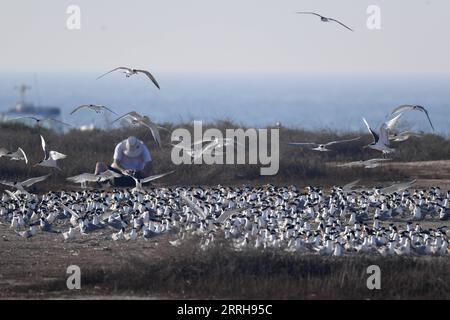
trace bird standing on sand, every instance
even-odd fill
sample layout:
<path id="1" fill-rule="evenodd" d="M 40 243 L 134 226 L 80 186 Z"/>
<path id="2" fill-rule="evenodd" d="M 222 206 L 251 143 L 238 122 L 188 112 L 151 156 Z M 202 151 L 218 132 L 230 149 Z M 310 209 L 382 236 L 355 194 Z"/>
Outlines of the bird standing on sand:
<path id="1" fill-rule="evenodd" d="M 325 17 L 317 13 L 313 12 L 297 12 L 297 14 L 305 14 L 314 15 L 320 17 L 321 21 L 324 22 L 328 22 L 332 21 L 337 23 L 349 30 L 351 31 L 355 31 L 349 27 L 341 22 L 335 19 L 327 17 Z"/>
<path id="2" fill-rule="evenodd" d="M 157 81 L 152 74 L 148 71 L 144 70 L 136 69 L 125 67 L 118 67 L 116 68 L 111 70 L 103 74 L 96 79 L 99 79 L 103 77 L 108 74 L 118 70 L 124 70 L 124 72 L 123 72 L 127 78 L 128 78 L 133 75 L 135 75 L 139 73 L 141 73 L 147 76 L 155 85 L 159 90 L 160 88 L 160 87 Z"/>

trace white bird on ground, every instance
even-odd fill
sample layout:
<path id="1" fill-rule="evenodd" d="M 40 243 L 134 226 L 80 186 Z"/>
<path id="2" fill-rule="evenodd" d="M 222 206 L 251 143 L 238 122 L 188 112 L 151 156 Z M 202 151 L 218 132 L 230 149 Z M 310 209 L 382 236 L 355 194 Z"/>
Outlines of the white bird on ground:
<path id="1" fill-rule="evenodd" d="M 297 12 L 297 14 L 306 14 L 318 16 L 322 22 L 328 22 L 332 21 L 337 23 L 349 30 L 351 31 L 355 31 L 343 23 L 335 19 L 327 17 L 325 17 L 317 13 L 313 12 Z"/>
<path id="2" fill-rule="evenodd" d="M 368 147 L 375 150 L 383 152 L 383 154 L 391 153 L 395 151 L 394 149 L 390 148 L 389 133 L 394 128 L 402 114 L 399 115 L 392 119 L 382 124 L 378 134 L 371 128 L 369 124 L 365 118 L 362 118 L 367 128 L 373 137 L 373 141 Z"/>
<path id="3" fill-rule="evenodd" d="M 48 178 L 51 174 L 39 177 L 31 178 L 22 182 L 14 181 L 15 182 L 4 181 L 6 180 L 0 181 L 0 185 L 1 184 L 9 186 L 16 188 L 19 192 L 19 193 L 30 194 L 23 188 L 27 188 L 31 186 L 36 183 L 43 181 Z"/>
<path id="4" fill-rule="evenodd" d="M 35 165 L 35 166 L 39 166 L 55 168 L 59 170 L 61 170 L 57 165 L 57 160 L 65 159 L 67 156 L 63 154 L 56 151 L 51 151 L 47 152 L 46 148 L 46 144 L 45 140 L 41 134 L 41 145 L 44 152 L 44 159 Z"/>
<path id="5" fill-rule="evenodd" d="M 429 122 L 434 132 L 435 129 L 433 125 L 428 112 L 426 108 L 422 106 L 418 105 L 402 105 L 392 110 L 391 115 L 394 115 L 402 112 L 405 110 L 412 110 L 424 112 Z"/>
<path id="6" fill-rule="evenodd" d="M 359 138 L 356 138 L 345 140 L 334 141 L 323 144 L 313 143 L 288 143 L 289 145 L 294 146 L 304 147 L 308 147 L 312 150 L 322 152 L 327 152 L 331 151 L 331 150 L 327 148 L 333 145 L 339 144 L 356 141 L 360 139 L 362 137 L 357 137 Z"/>
<path id="7" fill-rule="evenodd" d="M 125 118 L 127 118 L 131 120 L 133 124 L 138 124 L 146 127 L 150 130 L 155 141 L 160 148 L 161 146 L 161 140 L 159 131 L 159 127 L 147 116 L 143 116 L 138 113 L 134 111 L 131 111 L 121 116 L 112 122 L 111 124 L 118 121 L 119 120 Z"/>
<path id="8" fill-rule="evenodd" d="M 68 231 L 63 233 L 63 236 L 64 240 L 70 240 L 75 238 L 75 233 L 76 235 L 75 229 L 72 227 L 70 227 Z"/>
<path id="9" fill-rule="evenodd" d="M 123 72 L 127 78 L 128 78 L 133 75 L 135 75 L 139 73 L 141 73 L 147 76 L 154 84 L 159 90 L 160 88 L 160 87 L 157 81 L 152 74 L 148 71 L 144 70 L 136 69 L 125 67 L 118 67 L 116 68 L 111 70 L 103 74 L 96 79 L 99 79 L 107 75 L 108 74 L 118 70 L 124 70 L 124 72 Z"/>
<path id="10" fill-rule="evenodd" d="M 106 110 L 116 115 L 118 115 L 118 114 L 109 108 L 103 105 L 85 104 L 77 107 L 70 113 L 71 115 L 81 109 L 86 108 L 90 109 L 96 112 L 96 113 L 100 113 L 104 110 Z"/>
<path id="11" fill-rule="evenodd" d="M 15 152 L 11 152 L 4 148 L 0 148 L 0 158 L 4 156 L 4 157 L 8 157 L 11 159 L 9 160 L 23 161 L 21 160 L 25 161 L 26 165 L 28 163 L 28 159 L 25 153 L 22 148 L 19 147 Z"/>

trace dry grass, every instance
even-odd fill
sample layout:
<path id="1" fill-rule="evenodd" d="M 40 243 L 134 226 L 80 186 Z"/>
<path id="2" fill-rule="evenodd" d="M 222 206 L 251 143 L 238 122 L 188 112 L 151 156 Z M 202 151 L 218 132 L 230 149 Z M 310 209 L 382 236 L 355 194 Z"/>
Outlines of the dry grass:
<path id="1" fill-rule="evenodd" d="M 363 135 L 361 141 L 336 146 L 333 152 L 321 153 L 288 146 L 287 142 L 304 141 L 324 142 L 336 139 L 345 139 L 362 135 L 358 132 L 336 133 L 329 131 L 310 132 L 299 129 L 280 129 L 280 169 L 276 176 L 260 177 L 260 165 L 184 165 L 176 166 L 172 164 L 170 157 L 171 148 L 170 141 L 170 132 L 161 131 L 164 147 L 157 149 L 148 130 L 140 128 L 126 128 L 107 131 L 99 130 L 88 132 L 73 130 L 66 134 L 59 135 L 44 129 L 25 127 L 19 124 L 1 124 L 0 129 L 2 141 L 0 146 L 13 150 L 20 146 L 25 150 L 31 162 L 28 166 L 21 162 L 8 161 L 4 158 L 0 159 L 0 179 L 25 179 L 29 177 L 46 174 L 50 171 L 45 168 L 36 168 L 31 165 L 39 161 L 43 155 L 40 145 L 39 133 L 43 135 L 51 149 L 67 154 L 68 158 L 60 162 L 62 172 L 54 171 L 53 175 L 46 183 L 40 184 L 37 188 L 44 189 L 67 186 L 64 179 L 69 176 L 93 171 L 97 161 L 111 162 L 114 148 L 116 144 L 130 135 L 136 135 L 148 145 L 154 158 L 153 169 L 155 173 L 176 169 L 177 173 L 164 179 L 164 183 L 182 185 L 240 184 L 244 183 L 251 184 L 273 183 L 278 184 L 315 184 L 327 186 L 357 179 L 394 181 L 407 178 L 404 172 L 388 166 L 376 170 L 353 169 L 342 169 L 326 166 L 328 162 L 353 161 L 381 156 L 376 152 L 360 147 L 370 142 L 370 136 Z M 414 138 L 397 146 L 398 150 L 393 156 L 393 161 L 426 161 L 450 159 L 450 139 L 435 135 L 427 135 L 420 139 Z M 238 128 L 236 124 L 222 121 L 204 126 L 204 130 L 210 127 L 220 128 L 223 132 L 226 128 Z M 176 128 L 183 127 L 192 131 L 192 124 L 179 125 L 163 124 L 171 131 Z"/>

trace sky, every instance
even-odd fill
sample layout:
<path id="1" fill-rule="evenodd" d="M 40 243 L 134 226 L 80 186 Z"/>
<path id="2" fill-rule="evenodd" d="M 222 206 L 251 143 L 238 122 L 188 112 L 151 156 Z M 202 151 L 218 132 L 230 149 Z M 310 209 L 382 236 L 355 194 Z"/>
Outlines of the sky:
<path id="1" fill-rule="evenodd" d="M 450 73 L 450 1 L 445 0 L 128 0 L 0 0 L 0 72 L 83 71 L 103 71 L 122 65 L 148 69 L 154 72 L 197 73 L 236 72 L 256 74 L 271 73 L 329 73 L 333 72 L 360 73 Z M 350 32 L 336 24 L 320 22 L 316 16 L 296 15 L 295 11 L 314 11 L 341 20 L 356 30 Z M 81 11 L 81 30 L 69 30 L 65 24 L 69 16 L 66 12 L 68 5 L 78 5 Z M 378 5 L 381 10 L 381 30 L 369 30 L 366 25 L 369 16 L 366 11 L 369 5 Z"/>

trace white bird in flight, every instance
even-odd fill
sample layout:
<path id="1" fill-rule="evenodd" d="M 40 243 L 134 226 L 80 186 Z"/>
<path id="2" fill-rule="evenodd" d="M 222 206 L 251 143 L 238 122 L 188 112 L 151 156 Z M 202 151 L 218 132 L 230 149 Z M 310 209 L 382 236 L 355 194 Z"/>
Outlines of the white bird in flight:
<path id="1" fill-rule="evenodd" d="M 11 152 L 4 148 L 0 148 L 0 158 L 4 156 L 4 157 L 8 157 L 11 159 L 9 160 L 21 161 L 21 160 L 25 161 L 26 165 L 28 162 L 28 160 L 26 155 L 22 148 L 19 147 L 15 152 Z"/>
<path id="2" fill-rule="evenodd" d="M 100 113 L 104 110 L 106 110 L 116 115 L 118 115 L 118 114 L 109 108 L 105 106 L 101 105 L 87 104 L 83 105 L 81 105 L 77 107 L 70 113 L 71 115 L 79 110 L 83 108 L 87 108 L 92 110 L 96 112 L 96 113 Z"/>
<path id="3" fill-rule="evenodd" d="M 355 138 L 346 140 L 335 141 L 329 142 L 325 144 L 309 143 L 288 143 L 289 145 L 294 146 L 305 147 L 309 147 L 311 151 L 312 150 L 322 152 L 327 152 L 331 151 L 331 150 L 327 148 L 333 145 L 344 143 L 356 141 L 360 139 L 362 137 L 357 137 L 359 138 Z"/>
<path id="4" fill-rule="evenodd" d="M 159 147 L 161 147 L 161 140 L 158 126 L 147 116 L 143 116 L 138 113 L 135 111 L 131 111 L 121 116 L 112 122 L 111 124 L 121 119 L 126 118 L 130 119 L 133 124 L 138 124 L 147 127 L 151 132 L 154 139 L 158 146 Z"/>
<path id="5" fill-rule="evenodd" d="M 390 148 L 389 133 L 394 129 L 398 121 L 402 114 L 399 114 L 394 118 L 386 122 L 381 125 L 379 135 L 371 128 L 369 124 L 365 118 L 362 118 L 366 126 L 373 137 L 373 141 L 368 147 L 375 150 L 383 152 L 383 154 L 392 153 L 396 149 Z"/>
<path id="6" fill-rule="evenodd" d="M 65 159 L 67 156 L 63 154 L 56 151 L 51 151 L 47 152 L 46 148 L 46 144 L 45 140 L 41 134 L 41 145 L 44 152 L 44 159 L 35 165 L 36 166 L 40 166 L 54 168 L 61 170 L 57 165 L 57 160 Z"/>
<path id="7" fill-rule="evenodd" d="M 321 21 L 324 22 L 328 22 L 332 21 L 337 23 L 349 30 L 351 31 L 355 31 L 343 23 L 335 19 L 327 17 L 325 17 L 317 13 L 313 12 L 297 12 L 297 14 L 305 14 L 314 15 L 320 17 Z"/>
<path id="8" fill-rule="evenodd" d="M 145 191 L 141 184 L 144 184 L 150 182 L 163 177 L 167 175 L 171 174 L 175 171 L 171 171 L 169 172 L 157 175 L 155 175 L 140 179 L 135 177 L 131 175 L 127 175 L 129 176 L 135 180 L 136 186 L 133 190 L 132 188 L 132 192 L 141 192 Z"/>
<path id="9" fill-rule="evenodd" d="M 405 110 L 411 110 L 420 111 L 424 113 L 425 113 L 433 130 L 434 131 L 435 129 L 433 125 L 428 112 L 426 108 L 425 110 L 425 107 L 418 105 L 401 105 L 393 110 L 390 115 L 394 115 L 402 112 Z"/>
<path id="10" fill-rule="evenodd" d="M 48 122 L 55 122 L 68 126 L 73 126 L 69 124 L 59 120 L 52 118 L 39 118 L 32 116 L 22 116 L 24 117 L 20 117 L 11 119 L 11 121 L 19 120 L 24 119 L 30 119 L 36 121 L 37 124 L 40 124 L 47 121 Z"/>
<path id="11" fill-rule="evenodd" d="M 99 79 L 103 77 L 108 74 L 118 70 L 124 70 L 124 72 L 123 72 L 127 78 L 133 75 L 135 75 L 139 73 L 141 73 L 147 76 L 155 85 L 159 90 L 160 88 L 160 87 L 157 81 L 152 74 L 148 71 L 144 70 L 136 69 L 125 67 L 118 67 L 116 68 L 111 70 L 103 74 L 96 79 Z"/>
<path id="12" fill-rule="evenodd" d="M 391 161 L 391 159 L 377 158 L 374 159 L 364 160 L 346 163 L 342 164 L 338 164 L 337 167 L 344 167 L 348 168 L 357 167 L 363 167 L 366 169 L 371 169 L 379 167 L 382 163 L 382 162 Z"/>
<path id="13" fill-rule="evenodd" d="M 29 194 L 25 189 L 35 184 L 36 183 L 43 181 L 49 177 L 51 175 L 44 175 L 46 176 L 37 177 L 28 179 L 22 182 L 14 181 L 15 182 L 4 181 L 6 180 L 0 181 L 1 184 L 15 188 L 20 192 L 18 193 Z"/>

